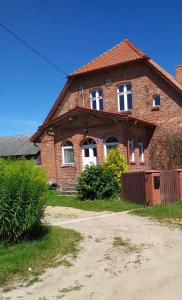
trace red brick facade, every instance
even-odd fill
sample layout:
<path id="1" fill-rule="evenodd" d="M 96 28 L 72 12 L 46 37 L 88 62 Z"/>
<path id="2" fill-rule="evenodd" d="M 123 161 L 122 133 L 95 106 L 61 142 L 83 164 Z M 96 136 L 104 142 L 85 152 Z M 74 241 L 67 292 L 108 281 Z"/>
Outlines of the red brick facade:
<path id="1" fill-rule="evenodd" d="M 39 139 L 41 143 L 41 162 L 43 167 L 48 171 L 49 179 L 54 180 L 61 186 L 66 182 L 70 182 L 75 181 L 76 177 L 82 172 L 83 168 L 82 145 L 86 138 L 93 138 L 96 143 L 97 151 L 97 163 L 100 164 L 104 162 L 104 145 L 105 141 L 108 137 L 113 136 L 117 138 L 122 152 L 127 158 L 128 144 L 128 140 L 133 140 L 135 145 L 135 163 L 130 165 L 131 170 L 142 170 L 152 168 L 149 153 L 151 141 L 155 136 L 160 134 L 162 127 L 167 127 L 172 131 L 178 129 L 182 124 L 182 92 L 178 87 L 174 87 L 172 83 L 144 61 L 135 61 L 129 62 L 120 66 L 110 67 L 94 72 L 79 75 L 68 80 L 70 86 L 62 98 L 57 100 L 55 111 L 51 111 L 52 115 L 39 130 L 33 138 L 34 141 Z M 90 91 L 99 87 L 103 93 L 104 112 L 108 112 L 135 117 L 136 121 L 123 121 L 111 115 L 106 116 L 100 112 L 100 116 L 87 112 L 77 112 L 73 117 L 68 113 L 77 107 L 91 109 Z M 118 111 L 118 100 L 117 89 L 118 85 L 124 83 L 130 83 L 132 87 L 132 110 L 124 113 Z M 72 141 L 74 153 L 74 164 L 69 166 L 63 164 L 62 151 L 62 143 L 66 140 Z M 141 140 L 144 145 L 144 163 L 140 163 L 138 144 Z M 160 94 L 160 106 L 153 108 L 153 97 Z M 155 123 L 158 126 L 155 128 L 149 125 L 140 122 L 140 119 Z M 64 119 L 59 119 L 62 115 Z"/>

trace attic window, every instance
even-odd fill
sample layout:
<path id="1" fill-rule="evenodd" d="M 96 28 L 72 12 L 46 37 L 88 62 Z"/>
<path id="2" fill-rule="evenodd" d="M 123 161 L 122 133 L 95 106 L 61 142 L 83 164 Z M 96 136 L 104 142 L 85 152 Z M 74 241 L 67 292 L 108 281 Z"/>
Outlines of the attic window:
<path id="1" fill-rule="evenodd" d="M 160 95 L 155 95 L 153 98 L 153 107 L 159 107 L 160 105 Z"/>
<path id="2" fill-rule="evenodd" d="M 103 110 L 103 100 L 102 89 L 95 89 L 97 90 L 92 90 L 90 93 L 91 104 L 91 108 L 94 109 L 99 110 Z"/>
<path id="3" fill-rule="evenodd" d="M 119 85 L 117 89 L 118 97 L 118 110 L 121 111 L 127 111 L 132 109 L 132 87 L 130 83 L 124 83 L 126 84 Z"/>

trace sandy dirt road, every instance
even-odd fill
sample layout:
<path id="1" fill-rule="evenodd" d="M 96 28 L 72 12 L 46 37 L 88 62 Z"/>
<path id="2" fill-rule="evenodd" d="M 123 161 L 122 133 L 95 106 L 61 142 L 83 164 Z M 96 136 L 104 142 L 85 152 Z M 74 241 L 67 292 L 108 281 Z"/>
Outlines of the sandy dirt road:
<path id="1" fill-rule="evenodd" d="M 50 224 L 78 230 L 85 237 L 80 245 L 81 249 L 76 259 L 67 258 L 72 264 L 71 268 L 60 266 L 56 268 L 47 270 L 41 277 L 41 281 L 35 282 L 32 286 L 19 288 L 6 293 L 1 293 L 0 299 L 14 299 L 49 300 L 54 299 L 77 300 L 157 300 L 178 300 L 182 299 L 182 232 L 177 229 L 172 229 L 164 225 L 159 224 L 149 219 L 130 215 L 125 212 L 117 213 L 101 212 L 103 213 L 86 212 L 70 208 L 55 207 L 47 209 L 46 219 Z M 113 245 L 113 241 L 120 241 L 120 238 L 127 241 L 126 246 L 117 245 Z"/>

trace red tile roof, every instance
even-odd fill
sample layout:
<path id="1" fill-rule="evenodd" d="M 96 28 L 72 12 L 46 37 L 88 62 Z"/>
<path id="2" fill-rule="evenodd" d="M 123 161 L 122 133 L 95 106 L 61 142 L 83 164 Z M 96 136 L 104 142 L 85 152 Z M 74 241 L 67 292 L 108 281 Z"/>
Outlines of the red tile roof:
<path id="1" fill-rule="evenodd" d="M 128 40 L 124 40 L 124 41 L 118 44 L 114 47 L 101 55 L 88 63 L 75 71 L 74 72 L 69 74 L 68 77 L 72 77 L 73 76 L 78 75 L 89 72 L 98 70 L 109 67 L 119 65 L 123 63 L 131 62 L 137 60 L 148 58 L 145 54 Z"/>

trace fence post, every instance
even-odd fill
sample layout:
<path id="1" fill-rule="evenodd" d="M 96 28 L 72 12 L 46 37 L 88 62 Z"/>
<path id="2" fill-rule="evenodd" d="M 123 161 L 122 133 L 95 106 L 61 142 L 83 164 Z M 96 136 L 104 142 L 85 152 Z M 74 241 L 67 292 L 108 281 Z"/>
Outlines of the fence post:
<path id="1" fill-rule="evenodd" d="M 149 170 L 145 172 L 146 174 L 146 183 L 145 181 L 146 187 L 146 195 L 147 205 L 157 205 L 161 204 L 160 197 L 160 172 L 156 170 Z"/>
<path id="2" fill-rule="evenodd" d="M 177 172 L 177 200 L 182 200 L 182 169 L 178 169 L 176 170 Z"/>

